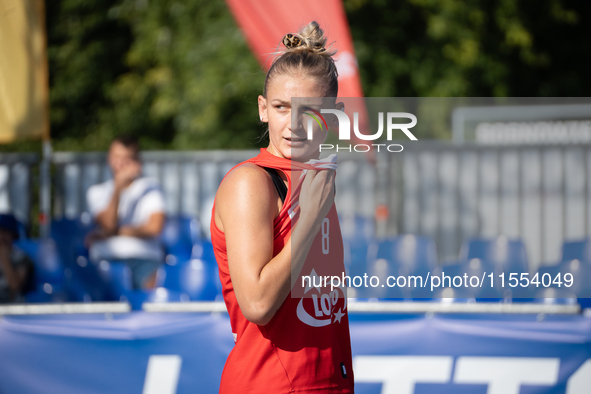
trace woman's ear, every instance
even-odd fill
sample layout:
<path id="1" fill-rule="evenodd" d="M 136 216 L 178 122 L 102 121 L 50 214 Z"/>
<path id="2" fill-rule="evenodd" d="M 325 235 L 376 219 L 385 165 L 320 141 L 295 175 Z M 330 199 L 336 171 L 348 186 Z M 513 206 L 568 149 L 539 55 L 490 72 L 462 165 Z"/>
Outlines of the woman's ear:
<path id="1" fill-rule="evenodd" d="M 327 121 L 329 124 L 329 128 L 335 127 L 339 127 L 338 118 L 335 116 L 329 116 Z M 333 108 L 337 110 L 345 112 L 344 111 L 344 103 L 340 102 L 335 102 Z"/>
<path id="2" fill-rule="evenodd" d="M 259 94 L 258 99 L 258 105 L 260 121 L 265 123 L 268 122 L 268 114 L 267 110 L 268 110 L 266 98 Z"/>

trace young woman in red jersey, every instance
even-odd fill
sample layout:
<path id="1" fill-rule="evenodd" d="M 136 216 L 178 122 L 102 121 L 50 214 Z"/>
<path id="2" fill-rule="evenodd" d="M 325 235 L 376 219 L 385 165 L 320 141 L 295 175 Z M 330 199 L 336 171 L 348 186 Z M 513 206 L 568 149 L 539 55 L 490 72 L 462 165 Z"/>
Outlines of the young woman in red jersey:
<path id="1" fill-rule="evenodd" d="M 218 190 L 213 208 L 211 225 L 212 241 L 218 264 L 224 299 L 229 312 L 235 345 L 227 360 L 221 379 L 220 393 L 353 393 L 354 389 L 346 294 L 344 288 L 302 286 L 301 275 L 319 276 L 344 273 L 342 240 L 334 200 L 335 169 L 318 168 L 312 165 L 319 156 L 318 146 L 326 139 L 327 130 L 314 126 L 313 137 L 310 141 L 301 121 L 292 123 L 292 113 L 301 110 L 292 107 L 292 97 L 318 98 L 316 106 L 325 105 L 327 96 L 335 109 L 343 107 L 336 102 L 338 87 L 336 66 L 322 31 L 316 22 L 312 22 L 296 34 L 287 34 L 283 40 L 285 51 L 276 58 L 267 74 L 263 94 L 257 99 L 261 121 L 268 123 L 269 144 L 259 155 L 236 166 L 226 175 Z M 299 296 L 294 295 L 298 285 Z"/>

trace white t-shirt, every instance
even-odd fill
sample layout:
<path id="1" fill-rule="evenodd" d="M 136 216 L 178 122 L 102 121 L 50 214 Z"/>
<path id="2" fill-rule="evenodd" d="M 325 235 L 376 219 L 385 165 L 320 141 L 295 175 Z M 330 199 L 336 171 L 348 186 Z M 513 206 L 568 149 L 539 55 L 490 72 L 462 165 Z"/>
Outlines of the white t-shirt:
<path id="1" fill-rule="evenodd" d="M 118 213 L 118 226 L 130 225 L 139 226 L 147 222 L 153 213 L 165 213 L 164 198 L 158 181 L 153 178 L 143 177 L 135 180 L 125 189 L 120 194 Z M 91 260 L 110 259 L 136 259 L 163 260 L 164 256 L 162 247 L 157 238 L 141 238 L 125 236 L 115 236 L 93 243 L 89 251 Z M 87 192 L 87 205 L 93 218 L 106 209 L 111 199 L 115 183 L 111 180 L 90 187 Z"/>

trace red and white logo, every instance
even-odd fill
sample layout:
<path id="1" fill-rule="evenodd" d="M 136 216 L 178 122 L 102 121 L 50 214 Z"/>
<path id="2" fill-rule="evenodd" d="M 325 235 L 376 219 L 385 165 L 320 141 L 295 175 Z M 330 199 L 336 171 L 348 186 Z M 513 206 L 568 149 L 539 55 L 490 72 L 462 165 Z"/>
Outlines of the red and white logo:
<path id="1" fill-rule="evenodd" d="M 318 283 L 322 284 L 322 278 L 317 275 L 316 271 L 313 268 L 310 275 L 312 286 L 307 285 L 304 294 L 313 291 L 309 296 L 305 296 L 300 299 L 297 309 L 297 316 L 303 323 L 312 327 L 321 327 L 329 325 L 336 322 L 340 323 L 343 316 L 346 315 L 347 301 L 345 290 L 343 287 L 339 287 L 330 292 L 330 287 L 314 286 Z M 323 293 L 323 290 L 328 291 Z"/>

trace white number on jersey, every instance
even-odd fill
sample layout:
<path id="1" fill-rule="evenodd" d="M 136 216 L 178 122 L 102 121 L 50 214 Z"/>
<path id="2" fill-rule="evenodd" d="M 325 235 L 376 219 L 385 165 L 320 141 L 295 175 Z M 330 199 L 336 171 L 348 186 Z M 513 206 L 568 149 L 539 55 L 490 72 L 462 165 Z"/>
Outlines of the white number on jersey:
<path id="1" fill-rule="evenodd" d="M 328 218 L 324 218 L 322 225 L 322 248 L 323 254 L 328 254 L 329 252 L 329 220 Z"/>

